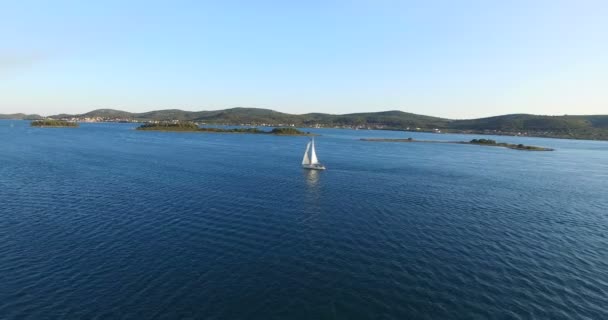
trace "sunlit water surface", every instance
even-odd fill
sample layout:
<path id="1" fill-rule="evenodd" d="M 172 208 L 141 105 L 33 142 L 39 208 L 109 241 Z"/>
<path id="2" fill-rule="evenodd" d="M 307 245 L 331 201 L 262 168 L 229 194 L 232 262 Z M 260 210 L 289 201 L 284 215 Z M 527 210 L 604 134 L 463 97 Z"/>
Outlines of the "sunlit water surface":
<path id="1" fill-rule="evenodd" d="M 608 142 L 496 137 L 500 141 L 552 147 L 555 152 L 526 152 L 500 148 L 450 144 L 362 142 L 362 137 L 468 140 L 479 137 L 381 131 L 315 129 L 319 159 L 329 168 L 323 172 L 301 170 L 300 163 L 307 138 L 258 135 L 145 132 L 134 131 L 135 124 L 83 124 L 77 129 L 30 128 L 27 121 L 0 121 L 0 319 L 177 319 L 466 319 L 479 318 L 608 319 Z"/>

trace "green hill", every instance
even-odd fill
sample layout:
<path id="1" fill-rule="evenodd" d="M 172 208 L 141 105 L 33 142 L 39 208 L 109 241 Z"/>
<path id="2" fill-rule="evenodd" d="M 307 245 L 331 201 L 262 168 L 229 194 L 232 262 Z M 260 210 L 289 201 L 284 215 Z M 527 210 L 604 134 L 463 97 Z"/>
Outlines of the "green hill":
<path id="1" fill-rule="evenodd" d="M 202 122 L 220 124 L 292 124 L 300 126 L 312 126 L 316 125 L 329 126 L 362 126 L 387 127 L 401 129 L 409 127 L 434 128 L 438 127 L 445 128 L 450 120 L 397 111 L 392 111 L 369 113 L 359 113 L 339 115 L 316 113 L 298 115 L 283 113 L 268 109 L 248 108 L 233 108 L 223 110 L 194 112 L 171 109 L 146 112 L 142 113 L 132 113 L 108 109 L 100 109 L 78 115 L 69 115 L 63 114 L 52 116 L 52 118 L 87 118 L 97 117 L 109 119 L 126 119 L 144 121 L 166 121 L 173 120 Z"/>
<path id="2" fill-rule="evenodd" d="M 133 116 L 133 113 L 128 112 L 119 110 L 109 109 L 97 109 L 81 115 L 79 116 L 86 117 L 92 117 L 113 118 L 128 118 Z"/>
<path id="3" fill-rule="evenodd" d="M 281 126 L 292 125 L 302 127 L 346 127 L 430 131 L 437 129 L 446 132 L 481 133 L 492 134 L 519 134 L 523 135 L 567 138 L 608 140 L 608 115 L 568 116 L 545 116 L 525 114 L 515 114 L 468 120 L 453 120 L 398 111 L 392 111 L 344 114 L 340 115 L 319 113 L 299 114 L 289 114 L 267 109 L 249 108 L 233 108 L 222 110 L 193 112 L 174 109 L 152 111 L 141 113 L 132 113 L 118 110 L 106 109 L 100 109 L 78 115 L 57 115 L 51 117 L 56 119 L 67 118 L 92 118 L 97 117 L 112 121 L 121 120 L 142 121 L 166 121 L 175 120 L 214 124 L 239 125 L 268 125 Z"/>
<path id="4" fill-rule="evenodd" d="M 513 114 L 486 118 L 467 120 L 459 120 L 450 122 L 448 128 L 452 130 L 461 131 L 494 131 L 508 133 L 517 133 L 524 132 L 530 135 L 552 137 L 593 139 L 608 140 L 608 115 L 580 116 L 544 116 L 524 114 Z"/>

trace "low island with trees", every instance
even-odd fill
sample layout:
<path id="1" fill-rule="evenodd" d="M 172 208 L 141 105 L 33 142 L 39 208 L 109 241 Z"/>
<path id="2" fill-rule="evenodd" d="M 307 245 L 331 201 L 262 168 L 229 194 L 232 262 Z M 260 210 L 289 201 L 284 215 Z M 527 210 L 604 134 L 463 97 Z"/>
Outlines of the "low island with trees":
<path id="1" fill-rule="evenodd" d="M 44 119 L 42 120 L 38 120 L 32 121 L 30 125 L 33 127 L 37 127 L 58 128 L 64 127 L 73 128 L 77 127 L 80 125 L 76 122 L 68 121 L 64 120 Z"/>
<path id="2" fill-rule="evenodd" d="M 439 143 L 462 144 L 470 144 L 475 145 L 486 146 L 503 147 L 516 150 L 529 151 L 554 151 L 554 149 L 550 148 L 534 146 L 529 146 L 521 144 L 513 144 L 498 142 L 494 140 L 488 139 L 473 139 L 469 141 L 449 141 L 427 140 L 416 140 L 412 138 L 402 139 L 373 138 L 372 138 L 359 139 L 363 141 L 382 142 L 401 142 L 412 143 L 416 142 L 421 143 Z"/>
<path id="3" fill-rule="evenodd" d="M 512 149 L 528 151 L 553 151 L 554 149 L 543 147 L 523 145 L 524 144 L 517 144 L 501 143 L 491 139 L 473 139 L 468 142 L 461 142 L 467 144 L 471 144 L 487 146 L 491 146 L 504 147 Z"/>
<path id="4" fill-rule="evenodd" d="M 221 133 L 235 133 L 258 134 L 289 135 L 311 135 L 311 132 L 304 132 L 297 129 L 296 128 L 284 127 L 275 128 L 269 131 L 262 130 L 254 127 L 248 128 L 228 128 L 206 127 L 199 127 L 195 122 L 185 122 L 152 122 L 143 124 L 135 129 L 137 130 L 148 131 L 160 131 L 183 132 Z"/>

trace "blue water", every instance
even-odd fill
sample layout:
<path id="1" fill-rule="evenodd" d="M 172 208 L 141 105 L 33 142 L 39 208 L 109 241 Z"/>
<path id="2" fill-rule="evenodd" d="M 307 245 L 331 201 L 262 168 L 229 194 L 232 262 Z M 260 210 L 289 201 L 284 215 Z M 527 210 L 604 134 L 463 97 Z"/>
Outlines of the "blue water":
<path id="1" fill-rule="evenodd" d="M 556 148 L 556 152 L 524 152 L 509 149 L 450 144 L 358 142 L 363 137 L 411 137 L 419 139 L 469 140 L 478 137 L 378 131 L 318 129 L 317 150 L 328 171 L 303 171 L 299 165 L 306 142 L 306 137 L 282 137 L 262 135 L 138 132 L 133 124 L 83 124 L 77 129 L 30 128 L 26 121 L 0 121 L 0 319 L 425 319 L 608 319 L 608 142 L 502 137 L 496 140 Z"/>

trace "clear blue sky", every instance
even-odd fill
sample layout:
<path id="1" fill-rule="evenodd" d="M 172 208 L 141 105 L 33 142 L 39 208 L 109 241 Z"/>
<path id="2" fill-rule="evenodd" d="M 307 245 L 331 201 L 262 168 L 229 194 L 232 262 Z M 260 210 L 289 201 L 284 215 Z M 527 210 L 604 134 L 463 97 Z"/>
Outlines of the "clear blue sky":
<path id="1" fill-rule="evenodd" d="M 387 110 L 399 110 L 443 117 L 466 118 L 511 113 L 560 114 L 608 114 L 608 1 L 570 0 L 386 1 L 382 0 L 312 1 L 57 1 L 0 0 L 0 113 L 20 112 L 45 114 L 85 112 L 97 108 L 112 108 L 133 111 L 173 108 L 188 110 L 207 110 L 231 107 L 259 107 L 294 113 L 318 112 L 339 113 Z"/>

